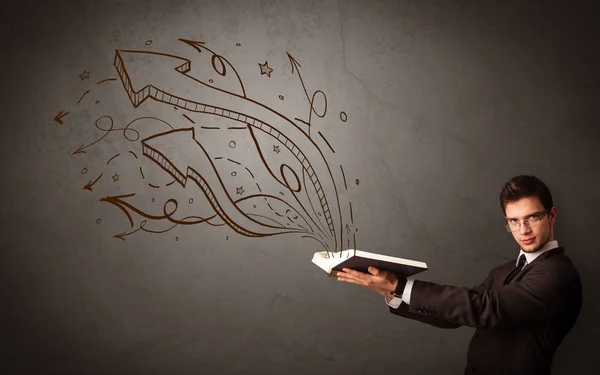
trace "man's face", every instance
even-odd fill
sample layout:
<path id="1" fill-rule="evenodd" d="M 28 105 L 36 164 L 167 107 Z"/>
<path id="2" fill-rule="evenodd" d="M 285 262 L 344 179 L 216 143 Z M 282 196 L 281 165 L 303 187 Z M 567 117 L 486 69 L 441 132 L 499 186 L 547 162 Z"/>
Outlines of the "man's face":
<path id="1" fill-rule="evenodd" d="M 511 233 L 523 251 L 528 252 L 533 252 L 539 249 L 549 241 L 554 240 L 553 227 L 556 217 L 556 208 L 552 207 L 548 214 L 542 218 L 539 224 L 530 226 L 522 224 L 530 215 L 542 213 L 544 208 L 538 197 L 527 197 L 507 204 L 505 210 L 506 212 L 507 222 L 516 221 L 521 222 L 520 228 Z M 526 241 L 533 239 L 533 241 L 528 242 Z"/>

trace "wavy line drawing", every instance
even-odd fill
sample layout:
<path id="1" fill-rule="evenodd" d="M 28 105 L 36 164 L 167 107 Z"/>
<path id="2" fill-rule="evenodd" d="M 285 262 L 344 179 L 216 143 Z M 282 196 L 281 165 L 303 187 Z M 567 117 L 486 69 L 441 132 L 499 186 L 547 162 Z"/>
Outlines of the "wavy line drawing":
<path id="1" fill-rule="evenodd" d="M 148 99 L 183 109 L 189 112 L 220 117 L 241 124 L 230 131 L 244 131 L 254 142 L 258 155 L 269 174 L 288 195 L 285 201 L 291 208 L 306 215 L 313 228 L 312 236 L 317 234 L 323 238 L 326 249 L 333 251 L 342 249 L 343 227 L 341 209 L 335 179 L 322 150 L 302 129 L 286 116 L 267 106 L 246 96 L 244 85 L 232 64 L 226 59 L 206 47 L 204 43 L 180 39 L 184 43 L 191 45 L 200 55 L 204 50 L 209 51 L 212 68 L 220 77 L 227 77 L 227 66 L 235 73 L 235 78 L 226 82 L 228 86 L 217 86 L 212 79 L 208 83 L 196 76 L 191 59 L 164 53 L 135 50 L 116 50 L 113 64 L 133 107 L 137 108 Z M 303 230 L 282 228 L 262 222 L 244 213 L 234 204 L 203 143 L 199 143 L 193 127 L 161 133 L 142 140 L 143 153 L 176 179 L 184 187 L 188 179 L 195 181 L 220 217 L 236 232 L 249 236 L 259 236 L 288 233 Z M 159 137 L 164 141 L 168 139 L 203 156 L 194 163 L 203 163 L 201 168 L 187 160 L 177 160 L 185 153 L 163 154 L 152 143 Z M 287 150 L 294 160 L 284 163 L 267 151 L 274 143 Z M 214 130 L 221 132 L 220 127 L 209 127 Z M 319 116 L 324 116 L 324 113 L 314 112 Z M 155 77 L 162 77 L 159 84 Z M 311 102 L 311 114 L 315 111 Z"/>

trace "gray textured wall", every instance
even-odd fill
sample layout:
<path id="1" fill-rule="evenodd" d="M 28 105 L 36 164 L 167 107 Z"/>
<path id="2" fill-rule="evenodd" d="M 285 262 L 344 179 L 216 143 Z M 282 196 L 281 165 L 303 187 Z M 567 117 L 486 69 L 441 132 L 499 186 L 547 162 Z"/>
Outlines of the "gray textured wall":
<path id="1" fill-rule="evenodd" d="M 122 131 L 104 132 L 95 126 L 121 128 L 139 117 L 155 117 L 177 128 L 195 126 L 197 139 L 215 158 L 220 152 L 258 173 L 254 180 L 231 177 L 232 164 L 218 164 L 218 172 L 236 199 L 255 192 L 252 183 L 259 182 L 277 198 L 277 185 L 261 162 L 248 130 L 198 130 L 199 126 L 233 126 L 221 117 L 192 112 L 150 99 L 134 109 L 120 80 L 97 82 L 119 77 L 113 63 L 116 49 L 167 53 L 193 60 L 191 76 L 239 94 L 240 86 L 228 64 L 224 78 L 211 69 L 209 51 L 199 52 L 177 38 L 200 41 L 234 65 L 252 102 L 244 110 L 259 117 L 277 112 L 300 128 L 311 112 L 307 96 L 316 92 L 310 138 L 296 131 L 296 144 L 316 164 L 331 166 L 332 176 L 319 172 L 342 245 L 425 261 L 431 269 L 420 277 L 434 282 L 469 286 L 480 282 L 491 268 L 517 255 L 518 247 L 503 228 L 497 196 L 503 183 L 516 174 L 536 174 L 552 188 L 558 213 L 555 235 L 579 268 L 585 290 L 581 318 L 555 356 L 555 374 L 590 373 L 600 331 L 592 320 L 600 313 L 597 290 L 599 254 L 594 231 L 598 209 L 598 42 L 591 7 L 569 1 L 551 7 L 540 1 L 338 1 L 127 1 L 117 2 L 15 1 L 3 6 L 0 39 L 2 51 L 2 248 L 0 255 L 2 365 L 14 373 L 105 374 L 224 374 L 383 373 L 395 368 L 406 374 L 461 374 L 472 329 L 441 330 L 391 315 L 379 295 L 328 279 L 310 261 L 312 254 L 324 248 L 313 238 L 290 234 L 249 238 L 221 222 L 186 225 L 144 217 L 100 199 L 136 193 L 125 200 L 145 214 L 160 216 L 178 200 L 176 219 L 215 214 L 196 184 L 180 185 L 142 153 L 141 138 L 168 130 L 160 120 L 142 119 L 135 123 L 140 139 L 127 138 Z M 134 76 L 198 101 L 221 103 L 216 90 L 185 83 L 173 75 L 173 64 L 141 59 L 127 69 Z M 186 139 L 158 142 L 158 147 L 184 162 L 203 159 Z M 273 154 L 273 138 L 257 140 L 276 166 L 284 162 L 290 151 Z M 256 209 L 246 204 L 244 212 L 276 219 L 264 204 Z M 244 104 L 226 92 L 222 106 Z M 272 73 L 262 75 L 258 64 L 267 61 Z M 294 72 L 287 52 L 301 64 Z M 316 225 L 324 216 L 312 213 Z M 235 137 L 237 148 L 225 146 Z"/>

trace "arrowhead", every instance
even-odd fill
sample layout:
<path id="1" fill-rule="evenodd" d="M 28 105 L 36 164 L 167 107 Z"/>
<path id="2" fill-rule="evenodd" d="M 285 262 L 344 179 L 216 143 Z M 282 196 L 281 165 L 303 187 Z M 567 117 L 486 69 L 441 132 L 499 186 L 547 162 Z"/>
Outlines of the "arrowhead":
<path id="1" fill-rule="evenodd" d="M 179 76 L 186 79 L 188 78 L 182 76 L 190 70 L 190 60 L 185 59 L 177 56 L 161 53 L 144 51 L 122 50 L 116 50 L 115 54 L 114 65 L 123 83 L 127 93 L 134 107 L 137 107 L 149 97 L 162 100 L 159 89 L 169 93 L 175 93 L 176 89 L 180 89 L 181 83 Z M 160 84 L 160 87 L 153 86 Z"/>
<path id="2" fill-rule="evenodd" d="M 71 154 L 73 155 L 81 153 L 85 153 L 87 152 L 83 150 L 84 146 L 82 144 L 76 151 Z"/>
<path id="3" fill-rule="evenodd" d="M 203 42 L 188 40 L 180 38 L 178 40 L 184 43 L 189 45 L 195 49 L 200 53 L 202 52 L 202 50 L 201 45 L 202 47 L 205 43 Z"/>
<path id="4" fill-rule="evenodd" d="M 295 58 L 290 55 L 290 54 L 286 52 L 287 55 L 289 59 L 291 64 L 292 64 L 292 73 L 294 73 L 294 67 L 295 65 L 297 70 L 301 66 Z"/>
<path id="5" fill-rule="evenodd" d="M 116 238 L 118 238 L 124 241 L 125 241 L 125 238 L 123 238 L 127 235 L 127 231 L 124 232 L 113 236 Z"/>
<path id="6" fill-rule="evenodd" d="M 92 188 L 93 184 L 91 180 L 82 188 L 85 190 L 93 191 L 92 190 Z"/>
<path id="7" fill-rule="evenodd" d="M 64 113 L 63 114 L 62 109 L 54 118 L 53 120 L 57 122 L 61 125 L 63 125 L 62 117 L 66 116 L 69 112 Z"/>

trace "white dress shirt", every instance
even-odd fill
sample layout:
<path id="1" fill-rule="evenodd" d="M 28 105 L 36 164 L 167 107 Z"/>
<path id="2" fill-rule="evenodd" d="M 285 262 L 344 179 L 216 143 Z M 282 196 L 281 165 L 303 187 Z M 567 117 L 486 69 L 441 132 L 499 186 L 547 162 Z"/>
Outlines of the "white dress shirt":
<path id="1" fill-rule="evenodd" d="M 401 298 L 397 297 L 393 297 L 390 301 L 387 297 L 384 297 L 387 304 L 394 308 L 398 308 L 401 304 L 403 302 L 410 305 L 410 300 L 414 279 L 412 278 L 407 278 L 407 282 L 406 284 Z M 518 265 L 518 260 L 521 254 L 525 254 L 526 262 L 524 266 L 534 261 L 537 257 L 545 252 L 558 247 L 558 241 L 554 240 L 546 243 L 543 247 L 538 250 L 530 253 L 524 252 L 521 248 L 517 259 L 516 265 Z"/>

